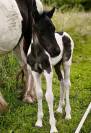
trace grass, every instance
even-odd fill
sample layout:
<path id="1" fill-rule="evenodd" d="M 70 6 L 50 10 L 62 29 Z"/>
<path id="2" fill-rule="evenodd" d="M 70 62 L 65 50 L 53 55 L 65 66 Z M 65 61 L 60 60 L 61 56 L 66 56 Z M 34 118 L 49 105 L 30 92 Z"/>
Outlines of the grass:
<path id="1" fill-rule="evenodd" d="M 63 14 L 60 12 L 56 12 L 53 21 L 55 23 L 56 27 L 57 30 L 61 30 L 63 25 L 63 29 L 69 33 L 72 37 L 75 43 L 75 47 L 73 57 L 73 63 L 71 69 L 71 82 L 72 84 L 70 92 L 70 99 L 72 110 L 72 118 L 69 122 L 64 119 L 64 114 L 59 114 L 55 112 L 55 116 L 57 120 L 57 126 L 59 133 L 74 133 L 76 128 L 82 117 L 88 105 L 91 101 L 91 13 L 79 13 L 75 12 L 71 13 L 71 12 Z M 18 62 L 12 53 L 1 58 L 0 59 L 0 89 L 5 98 L 9 104 L 9 108 L 8 112 L 6 112 L 0 115 L 0 133 L 49 133 L 50 128 L 49 121 L 49 116 L 47 104 L 44 97 L 43 100 L 44 117 L 43 122 L 43 128 L 39 128 L 35 127 L 35 123 L 37 118 L 37 103 L 31 105 L 23 103 L 24 102 L 17 100 L 18 91 L 15 87 L 16 83 L 15 79 L 18 68 L 19 70 L 19 66 Z M 56 111 L 58 105 L 59 95 L 59 80 L 58 82 L 57 77 L 54 73 L 53 84 L 53 90 L 55 98 L 54 105 L 54 111 Z M 85 122 L 83 127 L 81 131 L 81 133 L 90 133 L 91 131 L 91 113 L 90 113 Z M 45 93 L 45 81 L 43 77 L 43 89 Z"/>

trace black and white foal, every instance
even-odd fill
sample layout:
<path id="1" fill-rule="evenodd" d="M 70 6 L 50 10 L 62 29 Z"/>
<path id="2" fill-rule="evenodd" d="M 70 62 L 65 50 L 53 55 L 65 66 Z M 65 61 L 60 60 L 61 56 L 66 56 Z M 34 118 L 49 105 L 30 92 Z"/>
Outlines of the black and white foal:
<path id="1" fill-rule="evenodd" d="M 62 108 L 64 104 L 64 99 L 66 96 L 66 105 L 65 109 L 66 113 L 66 119 L 71 119 L 71 110 L 69 98 L 69 91 L 71 83 L 70 82 L 70 68 L 72 60 L 72 56 L 74 45 L 74 43 L 71 37 L 65 32 L 55 33 L 55 37 L 58 45 L 59 47 L 60 52 L 58 56 L 52 57 L 51 56 L 46 50 L 48 46 L 48 44 L 44 47 L 46 47 L 46 49 L 40 44 L 39 39 L 37 35 L 37 32 L 35 27 L 33 27 L 34 32 L 33 37 L 33 42 L 30 46 L 28 53 L 27 61 L 28 63 L 28 67 L 29 71 L 31 69 L 35 83 L 36 92 L 38 103 L 38 118 L 35 126 L 42 127 L 43 110 L 42 109 L 42 100 L 43 94 L 41 86 L 41 74 L 43 73 L 46 79 L 47 87 L 46 93 L 45 96 L 48 104 L 50 116 L 50 120 L 49 120 L 51 128 L 50 133 L 52 133 L 57 132 L 56 125 L 56 123 L 53 110 L 53 103 L 54 97 L 53 99 L 52 84 L 52 80 L 53 72 L 52 67 L 53 65 L 60 82 L 60 97 L 59 106 L 57 110 L 58 112 L 62 113 Z M 49 27 L 47 28 L 51 28 L 53 27 Z M 55 47 L 53 44 L 53 48 Z M 63 71 L 61 74 L 61 70 Z"/>

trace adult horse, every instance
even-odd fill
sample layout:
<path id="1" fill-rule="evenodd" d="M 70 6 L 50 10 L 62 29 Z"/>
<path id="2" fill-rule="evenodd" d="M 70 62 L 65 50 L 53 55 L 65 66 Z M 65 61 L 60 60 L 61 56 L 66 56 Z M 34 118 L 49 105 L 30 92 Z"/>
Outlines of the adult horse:
<path id="1" fill-rule="evenodd" d="M 29 46 L 31 41 L 32 31 L 32 8 L 33 4 L 32 0 L 31 1 L 27 0 L 26 1 L 26 2 L 23 0 L 22 1 L 18 0 L 17 1 L 13 0 L 9 1 L 10 0 L 4 0 L 2 1 L 0 0 L 0 55 L 6 54 L 7 53 L 11 51 L 11 50 L 15 50 L 15 53 L 17 53 L 20 60 L 21 60 L 22 64 L 25 63 L 22 60 L 22 58 L 20 46 L 22 46 L 18 44 L 23 44 L 22 40 L 23 41 L 26 42 L 26 48 Z M 7 104 L 3 98 L 1 94 L 0 95 L 0 111 L 2 111 L 7 105 Z M 27 49 L 25 50 L 25 54 L 27 51 Z"/>
<path id="2" fill-rule="evenodd" d="M 4 54 L 9 52 L 13 50 L 20 60 L 20 65 L 23 66 L 27 63 L 26 61 L 26 57 L 29 46 L 31 42 L 32 34 L 32 23 L 34 22 L 36 27 L 38 30 L 39 31 L 40 43 L 43 45 L 47 44 L 49 46 L 47 50 L 50 54 L 52 56 L 57 56 L 59 53 L 60 52 L 54 35 L 55 29 L 53 32 L 52 29 L 50 27 L 51 24 L 53 26 L 51 19 L 50 19 L 54 12 L 54 7 L 51 11 L 47 12 L 44 12 L 43 9 L 42 2 L 41 4 L 40 0 L 4 0 L 0 0 L 0 40 L 0 54 Z M 31 97 L 28 92 L 31 92 L 32 84 L 32 75 L 31 78 L 29 73 L 30 83 L 30 88 L 28 88 L 26 93 L 24 99 L 29 101 L 30 103 L 31 101 Z M 7 105 L 5 101 L 2 96 L 1 94 L 0 97 L 0 110 L 3 110 Z M 24 72 L 27 80 L 28 77 L 28 74 L 26 69 L 24 69 Z M 51 29 L 47 32 L 47 27 Z M 52 47 L 53 45 L 57 47 Z"/>
<path id="3" fill-rule="evenodd" d="M 26 64 L 26 56 L 28 48 L 31 42 L 32 34 L 32 20 L 33 20 L 32 16 L 32 12 L 33 8 L 37 11 L 38 10 L 40 14 L 43 10 L 43 7 L 41 2 L 40 1 L 40 0 L 6 0 L 1 1 L 1 0 L 0 1 L 0 55 L 6 54 L 7 53 L 13 50 L 14 50 L 14 53 L 18 56 L 20 63 L 21 66 L 25 66 L 23 65 Z M 0 111 L 1 111 L 6 108 L 7 104 L 4 99 L 1 93 L 0 94 Z M 24 69 L 24 73 L 26 77 L 26 80 L 28 75 L 26 75 L 26 69 Z"/>

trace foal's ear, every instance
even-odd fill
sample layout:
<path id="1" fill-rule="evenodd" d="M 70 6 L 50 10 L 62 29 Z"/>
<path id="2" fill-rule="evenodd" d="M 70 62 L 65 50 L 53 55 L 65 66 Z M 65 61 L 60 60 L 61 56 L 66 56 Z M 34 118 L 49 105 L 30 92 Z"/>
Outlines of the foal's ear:
<path id="1" fill-rule="evenodd" d="M 54 7 L 48 12 L 46 12 L 46 13 L 49 18 L 53 18 L 52 17 L 55 11 L 55 7 Z"/>

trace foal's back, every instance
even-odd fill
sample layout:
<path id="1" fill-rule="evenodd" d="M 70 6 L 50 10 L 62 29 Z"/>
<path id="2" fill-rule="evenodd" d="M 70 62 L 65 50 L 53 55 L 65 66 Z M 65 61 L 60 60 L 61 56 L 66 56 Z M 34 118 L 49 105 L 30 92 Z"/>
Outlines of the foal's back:
<path id="1" fill-rule="evenodd" d="M 54 66 L 61 61 L 68 61 L 71 57 L 73 52 L 74 44 L 73 40 L 72 39 L 68 33 L 64 32 L 56 32 L 55 35 L 56 40 L 58 45 L 59 45 L 60 50 L 60 54 L 54 58 L 52 58 L 49 54 L 51 62 L 53 66 Z"/>

